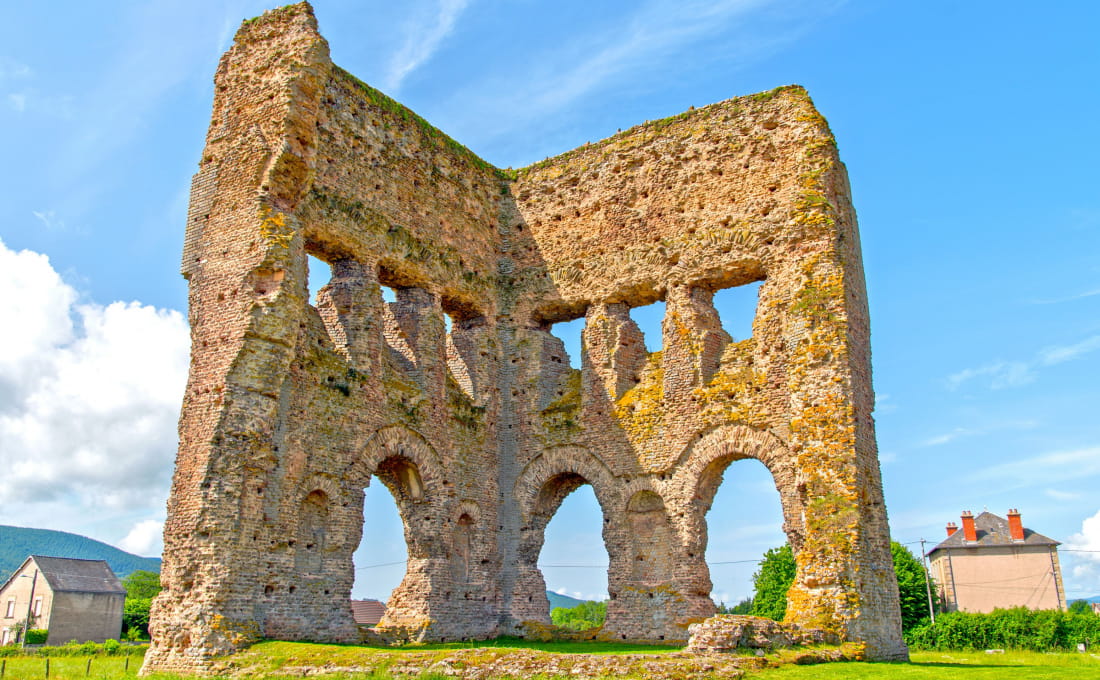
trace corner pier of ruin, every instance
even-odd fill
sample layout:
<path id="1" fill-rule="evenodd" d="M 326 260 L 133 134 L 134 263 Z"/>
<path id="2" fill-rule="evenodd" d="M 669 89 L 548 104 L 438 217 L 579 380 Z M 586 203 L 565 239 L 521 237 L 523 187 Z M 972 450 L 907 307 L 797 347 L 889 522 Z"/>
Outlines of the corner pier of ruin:
<path id="1" fill-rule="evenodd" d="M 276 9 L 244 23 L 217 68 L 212 119 L 192 190 L 182 265 L 189 287 L 192 358 L 166 526 L 161 595 L 154 601 L 145 671 L 208 672 L 212 659 L 264 638 L 352 643 L 363 639 L 349 606 L 354 552 L 363 539 L 363 491 L 380 482 L 393 494 L 404 527 L 409 564 L 378 628 L 414 640 L 484 639 L 550 624 L 545 584 L 537 564 L 546 526 L 568 493 L 588 483 L 599 501 L 608 566 L 607 640 L 684 641 L 688 626 L 714 614 L 706 552 L 708 511 L 728 466 L 749 457 L 767 466 L 774 480 L 798 571 L 788 597 L 787 621 L 862 643 L 869 659 L 906 659 L 874 433 L 868 314 L 858 233 L 846 173 L 828 125 L 798 85 L 739 97 L 633 128 L 518 171 L 497 169 L 395 101 L 334 65 L 308 3 Z M 712 302 L 717 290 L 760 282 L 751 338 L 731 338 Z M 630 309 L 664 300 L 660 352 L 648 352 Z M 573 368 L 553 324 L 585 318 L 579 368 Z M 330 282 L 309 294 L 309 255 L 331 268 Z"/>

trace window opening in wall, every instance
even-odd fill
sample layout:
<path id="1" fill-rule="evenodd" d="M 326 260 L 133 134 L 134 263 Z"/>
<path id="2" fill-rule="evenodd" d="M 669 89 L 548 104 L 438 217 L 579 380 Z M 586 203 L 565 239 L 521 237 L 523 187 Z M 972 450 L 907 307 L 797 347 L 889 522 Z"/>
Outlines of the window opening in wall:
<path id="1" fill-rule="evenodd" d="M 377 600 L 384 603 L 388 601 L 392 590 L 400 584 L 405 574 L 408 556 L 404 527 L 393 495 L 377 476 L 365 490 L 363 509 L 364 520 L 362 537 L 358 547 L 353 555 L 354 579 L 351 595 L 351 600 Z"/>
<path id="2" fill-rule="evenodd" d="M 724 330 L 731 335 L 734 341 L 739 341 L 752 337 L 752 325 L 756 310 L 760 287 L 763 281 L 756 281 L 745 285 L 719 290 L 714 293 L 713 304 L 720 318 Z"/>
<path id="3" fill-rule="evenodd" d="M 662 324 L 665 314 L 665 302 L 661 300 L 648 305 L 631 308 L 630 315 L 643 334 L 646 350 L 651 353 L 661 351 L 663 345 L 662 334 Z"/>
<path id="4" fill-rule="evenodd" d="M 780 499 L 771 473 L 766 466 L 753 458 L 731 463 L 719 479 L 710 482 L 720 484 L 705 518 L 707 529 L 706 561 L 709 567 L 712 583 L 711 596 L 716 605 L 733 607 L 753 597 L 753 575 L 759 568 L 759 561 L 767 550 L 780 547 L 786 543 Z"/>
<path id="5" fill-rule="evenodd" d="M 581 317 L 573 320 L 553 324 L 550 329 L 550 334 L 561 340 L 564 344 L 566 356 L 560 358 L 563 364 L 576 369 L 581 368 L 582 360 L 582 335 L 585 324 L 585 318 Z"/>
<path id="6" fill-rule="evenodd" d="M 36 596 L 34 602 L 32 612 L 34 616 L 41 616 L 42 610 L 43 596 Z"/>
<path id="7" fill-rule="evenodd" d="M 309 304 L 316 305 L 318 291 L 332 280 L 332 270 L 330 265 L 323 260 L 311 254 L 307 254 L 307 264 L 308 270 L 307 283 L 308 287 L 307 294 L 307 300 Z"/>
<path id="8" fill-rule="evenodd" d="M 394 288 L 384 285 L 381 286 L 382 297 L 384 301 L 388 303 L 392 303 L 396 301 L 396 293 Z"/>
<path id="9" fill-rule="evenodd" d="M 6 609 L 5 618 L 13 618 L 15 611 L 15 598 L 9 598 L 7 602 Z"/>
<path id="10" fill-rule="evenodd" d="M 608 556 L 602 535 L 602 512 L 591 485 L 584 483 L 564 499 L 545 529 L 544 542 L 538 560 L 538 566 L 544 577 L 551 604 L 551 616 L 555 606 L 572 608 L 585 601 L 605 603 L 608 596 Z"/>

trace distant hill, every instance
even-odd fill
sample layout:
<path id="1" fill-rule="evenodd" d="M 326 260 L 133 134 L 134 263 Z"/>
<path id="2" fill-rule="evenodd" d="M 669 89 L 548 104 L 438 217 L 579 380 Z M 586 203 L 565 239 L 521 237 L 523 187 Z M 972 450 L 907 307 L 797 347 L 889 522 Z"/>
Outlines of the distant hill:
<path id="1" fill-rule="evenodd" d="M 33 554 L 58 557 L 105 560 L 120 579 L 137 570 L 160 572 L 160 559 L 134 555 L 99 541 L 75 534 L 52 530 L 25 528 L 0 525 L 0 580 L 1 584 L 17 569 L 28 556 Z"/>
<path id="2" fill-rule="evenodd" d="M 547 592 L 547 596 L 549 600 L 551 610 L 561 607 L 564 608 L 573 608 L 582 603 L 583 601 L 571 597 L 548 591 Z"/>

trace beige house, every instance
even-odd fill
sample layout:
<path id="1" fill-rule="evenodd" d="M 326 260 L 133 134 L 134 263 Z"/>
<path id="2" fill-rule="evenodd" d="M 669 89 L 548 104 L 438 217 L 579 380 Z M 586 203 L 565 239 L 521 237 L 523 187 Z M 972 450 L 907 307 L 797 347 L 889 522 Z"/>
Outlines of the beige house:
<path id="1" fill-rule="evenodd" d="M 996 608 L 1025 607 L 1032 609 L 1066 609 L 1067 605 L 1057 552 L 1058 542 L 1024 527 L 1018 510 L 1009 510 L 1007 519 L 985 511 L 975 517 L 968 511 L 961 514 L 962 530 L 952 522 L 947 525 L 948 537 L 928 553 L 931 572 L 947 611 L 989 612 Z"/>
<path id="2" fill-rule="evenodd" d="M 71 640 L 100 642 L 120 637 L 125 589 L 105 561 L 38 556 L 29 556 L 0 589 L 0 644 L 11 644 L 21 639 L 23 622 L 30 614 L 30 629 L 48 629 L 47 645 L 61 645 Z"/>

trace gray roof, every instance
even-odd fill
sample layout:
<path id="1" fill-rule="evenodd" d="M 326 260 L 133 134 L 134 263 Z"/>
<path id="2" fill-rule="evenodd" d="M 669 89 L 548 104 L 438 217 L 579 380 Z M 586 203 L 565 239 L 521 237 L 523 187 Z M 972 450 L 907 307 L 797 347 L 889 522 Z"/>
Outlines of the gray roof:
<path id="1" fill-rule="evenodd" d="M 956 532 L 932 549 L 929 554 L 937 550 L 955 548 L 993 547 L 1016 546 L 1022 545 L 1029 546 L 1058 546 L 1059 542 L 1024 527 L 1024 541 L 1018 541 L 1012 540 L 1006 519 L 986 511 L 981 513 L 974 518 L 977 540 L 969 542 L 964 540 L 964 532 L 961 526 Z"/>
<path id="2" fill-rule="evenodd" d="M 42 556 L 35 555 L 31 557 L 37 565 L 40 573 L 46 580 L 54 592 L 116 593 L 125 595 L 126 592 L 120 581 L 104 560 L 91 560 Z"/>

